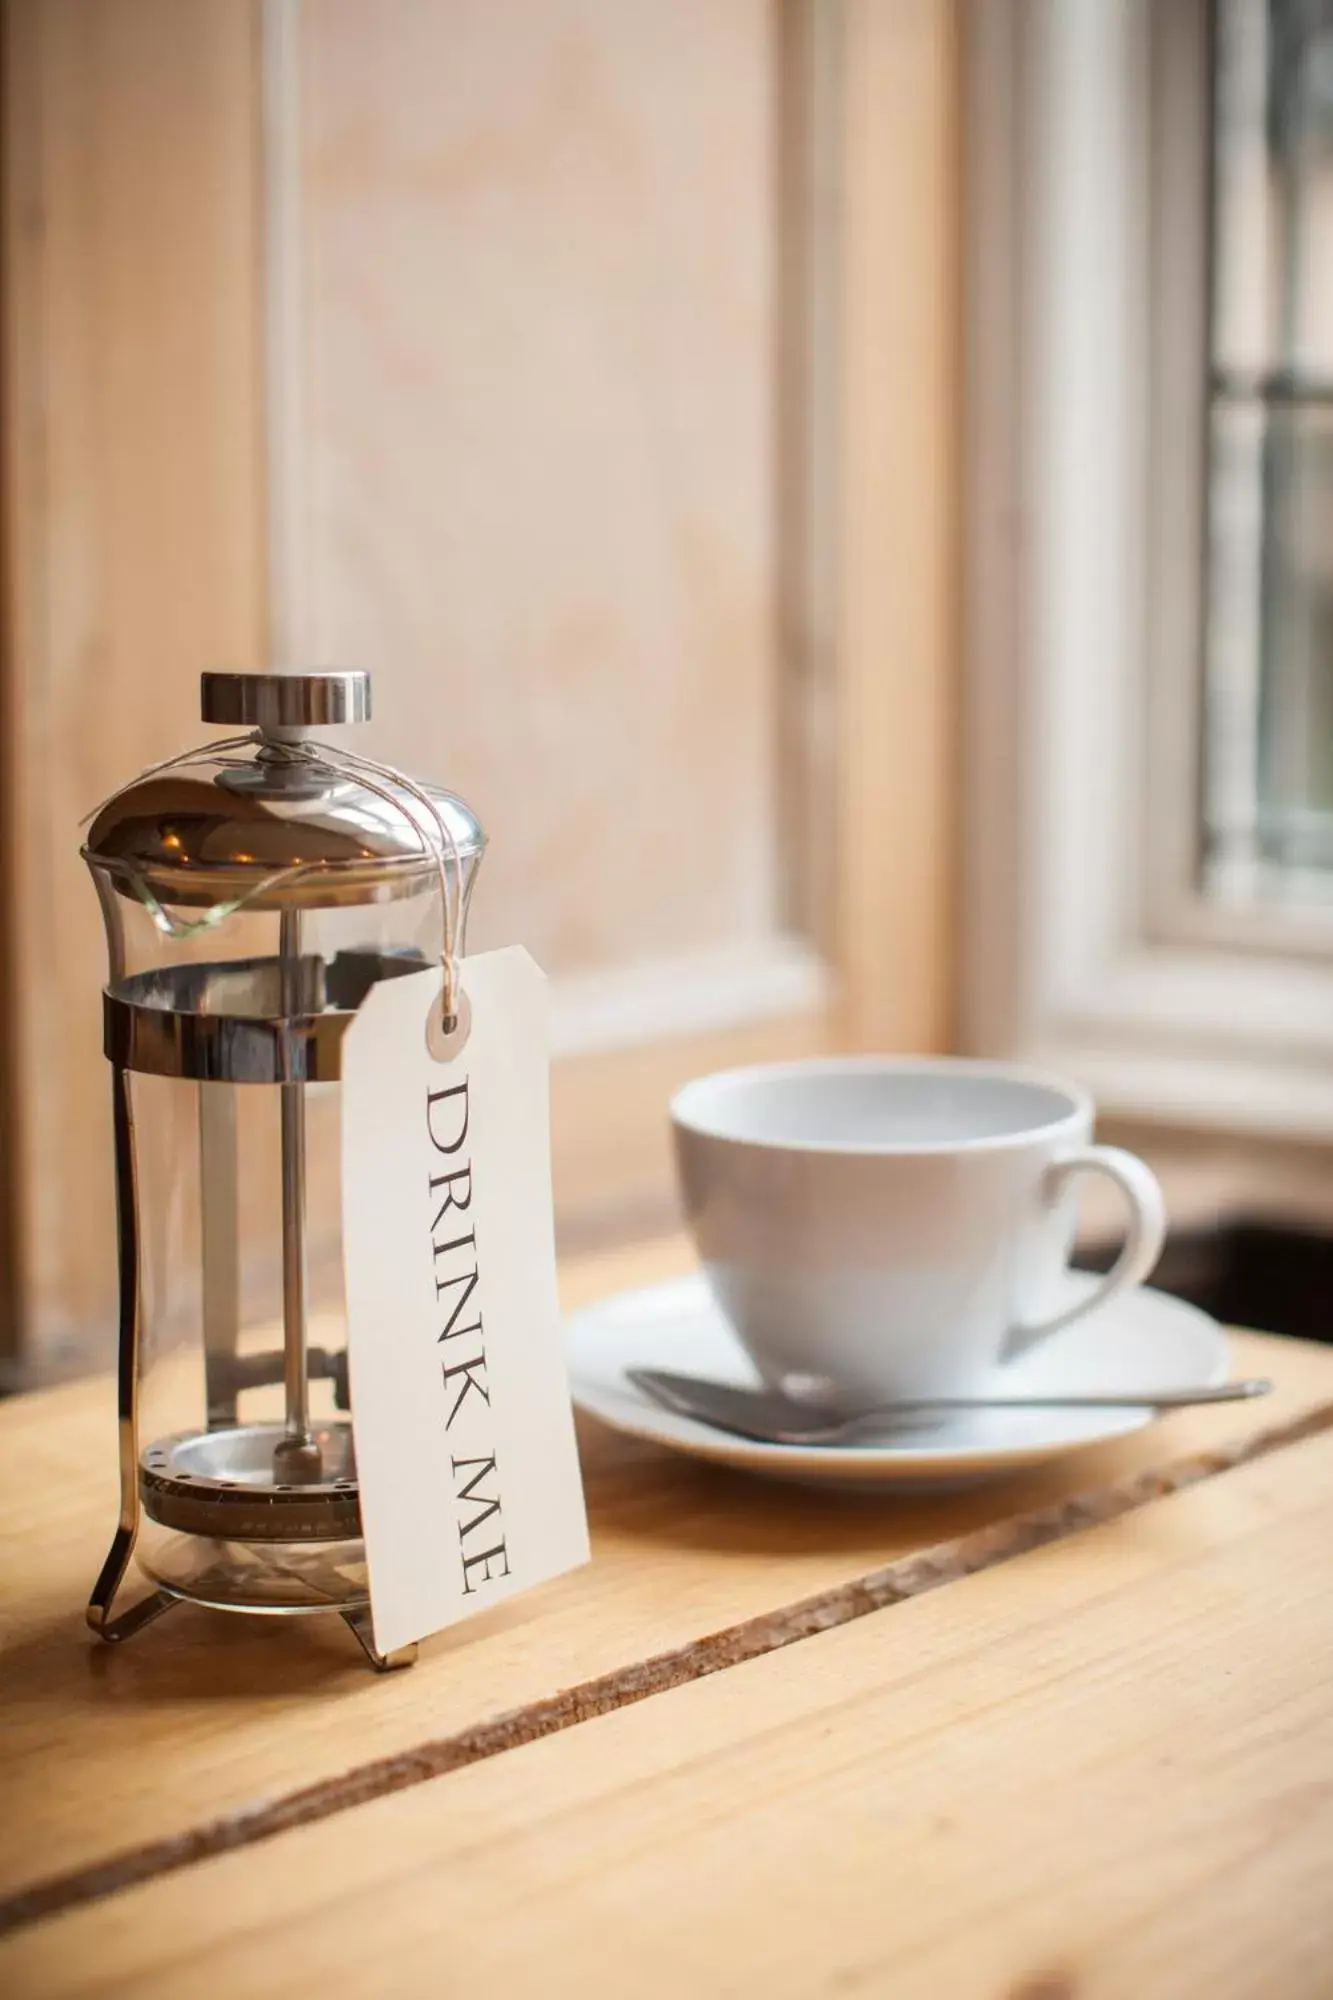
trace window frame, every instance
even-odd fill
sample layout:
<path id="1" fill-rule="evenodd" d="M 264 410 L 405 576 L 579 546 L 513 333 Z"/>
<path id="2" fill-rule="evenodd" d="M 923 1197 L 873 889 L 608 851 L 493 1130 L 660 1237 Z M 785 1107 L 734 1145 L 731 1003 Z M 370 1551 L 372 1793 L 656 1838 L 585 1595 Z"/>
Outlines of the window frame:
<path id="1" fill-rule="evenodd" d="M 1198 887 L 1206 401 L 1198 386 L 1206 348 L 1209 10 L 1203 0 L 1027 7 L 1022 0 L 970 0 L 966 35 L 964 833 L 962 1023 L 964 1046 L 1051 1064 L 1082 1076 L 1108 1112 L 1132 1119 L 1321 1139 L 1333 1134 L 1333 929 L 1326 912 L 1228 909 L 1206 901 Z"/>

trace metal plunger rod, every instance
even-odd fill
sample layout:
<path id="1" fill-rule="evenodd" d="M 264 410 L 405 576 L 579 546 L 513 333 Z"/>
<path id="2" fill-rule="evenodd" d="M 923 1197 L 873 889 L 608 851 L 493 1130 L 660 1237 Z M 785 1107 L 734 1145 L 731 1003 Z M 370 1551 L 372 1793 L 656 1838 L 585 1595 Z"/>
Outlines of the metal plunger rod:
<path id="1" fill-rule="evenodd" d="M 280 1085 L 285 1423 L 288 1445 L 278 1453 L 290 1461 L 289 1470 L 319 1477 L 318 1449 L 310 1438 L 307 1361 L 307 1283 L 305 1229 L 306 1207 L 306 1149 L 304 1084 L 298 1081 Z M 280 948 L 283 1013 L 289 1019 L 300 1012 L 301 949 L 301 912 L 294 910 L 280 914 Z"/>
<path id="2" fill-rule="evenodd" d="M 281 1085 L 282 1217 L 283 1253 L 284 1375 L 287 1432 L 295 1438 L 308 1435 L 308 1403 L 306 1365 L 306 1266 L 304 1232 L 305 1202 L 305 1131 L 303 1085 L 297 1082 Z"/>

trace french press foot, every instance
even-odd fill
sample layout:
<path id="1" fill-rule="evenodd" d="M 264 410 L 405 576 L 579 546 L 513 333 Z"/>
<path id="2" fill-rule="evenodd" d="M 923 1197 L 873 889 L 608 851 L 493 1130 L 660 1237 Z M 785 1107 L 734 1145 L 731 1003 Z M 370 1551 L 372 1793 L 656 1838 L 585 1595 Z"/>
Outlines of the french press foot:
<path id="1" fill-rule="evenodd" d="M 87 1624 L 100 1640 L 109 1645 L 122 1643 L 179 1603 L 188 1600 L 181 1591 L 157 1587 L 112 1616 L 112 1607 L 123 1582 L 137 1536 L 137 1523 L 134 1528 L 120 1527 L 86 1609 Z M 386 1653 L 376 1648 L 369 1609 L 363 1605 L 341 1609 L 339 1613 L 370 1665 L 380 1674 L 413 1666 L 418 1658 L 418 1646 L 413 1643 Z"/>
<path id="2" fill-rule="evenodd" d="M 351 1424 L 337 1418 L 309 1432 L 311 1471 L 317 1458 L 321 1478 L 272 1482 L 274 1464 L 294 1471 L 300 1461 L 282 1424 L 246 1424 L 161 1438 L 143 1449 L 137 1477 L 123 1492 L 121 1521 L 88 1607 L 88 1624 L 105 1642 L 120 1642 L 179 1600 L 244 1613 L 314 1614 L 338 1612 L 377 1672 L 411 1666 L 418 1653 L 414 1645 L 385 1654 L 375 1645 L 365 1582 Z M 111 1615 L 145 1517 L 155 1525 L 153 1544 L 139 1562 L 154 1590 L 115 1616 Z"/>
<path id="3" fill-rule="evenodd" d="M 119 1528 L 90 1598 L 85 1615 L 89 1626 L 106 1644 L 118 1644 L 158 1618 L 180 1600 L 164 1589 L 156 1589 L 115 1616 L 111 1617 L 111 1607 L 118 1592 L 132 1553 L 137 1531 L 137 1524 Z"/>
<path id="4" fill-rule="evenodd" d="M 414 1642 L 387 1653 L 381 1653 L 375 1647 L 370 1617 L 365 1610 L 348 1610 L 341 1614 L 345 1623 L 356 1638 L 367 1658 L 376 1671 L 381 1673 L 395 1671 L 412 1666 L 418 1658 L 418 1645 Z"/>

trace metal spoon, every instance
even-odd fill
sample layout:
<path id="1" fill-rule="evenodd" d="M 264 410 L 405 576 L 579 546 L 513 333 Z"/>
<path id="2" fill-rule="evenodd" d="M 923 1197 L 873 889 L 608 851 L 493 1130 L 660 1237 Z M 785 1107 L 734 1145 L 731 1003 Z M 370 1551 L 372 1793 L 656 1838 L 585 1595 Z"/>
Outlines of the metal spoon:
<path id="1" fill-rule="evenodd" d="M 744 1437 L 763 1442 L 796 1445 L 839 1445 L 891 1428 L 897 1420 L 958 1411 L 1004 1409 L 1173 1409 L 1246 1400 L 1269 1394 L 1274 1384 L 1265 1378 L 1251 1378 L 1191 1389 L 1089 1394 L 1055 1392 L 1004 1397 L 935 1397 L 906 1399 L 850 1414 L 799 1401 L 776 1390 L 747 1388 L 683 1374 L 648 1368 L 629 1368 L 627 1378 L 659 1404 L 672 1411 Z"/>

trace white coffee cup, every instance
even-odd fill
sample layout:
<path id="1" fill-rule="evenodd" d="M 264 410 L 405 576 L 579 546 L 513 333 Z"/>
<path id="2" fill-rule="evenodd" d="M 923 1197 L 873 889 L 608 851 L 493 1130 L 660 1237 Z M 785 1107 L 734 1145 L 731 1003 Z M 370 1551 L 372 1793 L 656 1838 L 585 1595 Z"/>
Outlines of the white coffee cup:
<path id="1" fill-rule="evenodd" d="M 682 1087 L 670 1107 L 687 1220 L 714 1295 L 766 1382 L 814 1381 L 849 1405 L 900 1396 L 976 1392 L 995 1367 L 1147 1278 L 1160 1252 L 1166 1226 L 1160 1186 L 1144 1162 L 1122 1149 L 1092 1144 L 1093 1104 L 1076 1086 L 1014 1066 L 968 1059 L 843 1057 L 760 1066 L 706 1076 Z M 1075 1224 L 1075 1181 L 1088 1172 L 1111 1177 L 1128 1200 L 1129 1220 L 1124 1246 L 1111 1272 L 1072 1301 L 1067 1269 Z"/>

